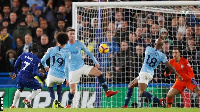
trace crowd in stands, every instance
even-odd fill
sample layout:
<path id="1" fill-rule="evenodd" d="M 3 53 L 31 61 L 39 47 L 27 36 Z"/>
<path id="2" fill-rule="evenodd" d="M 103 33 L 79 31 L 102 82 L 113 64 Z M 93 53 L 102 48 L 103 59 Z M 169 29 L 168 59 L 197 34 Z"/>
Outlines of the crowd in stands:
<path id="1" fill-rule="evenodd" d="M 101 65 L 101 70 L 109 80 L 119 83 L 128 83 L 137 76 L 142 66 L 146 46 L 153 46 L 156 39 L 160 37 L 165 41 L 162 51 L 168 56 L 168 60 L 172 58 L 172 47 L 178 47 L 185 58 L 187 58 L 192 66 L 197 79 L 200 79 L 198 75 L 200 74 L 200 14 L 179 14 L 155 12 L 138 10 L 131 8 L 114 8 L 102 9 L 101 19 L 98 19 L 98 10 L 88 7 L 84 8 L 79 8 L 77 17 L 78 33 L 78 39 L 81 40 L 98 59 Z M 37 43 L 39 47 L 38 57 L 40 58 L 44 55 L 48 48 L 56 45 L 55 37 L 56 33 L 61 31 L 65 32 L 67 28 L 72 26 L 72 0 L 1 0 L 0 3 L 0 72 L 13 72 L 14 62 L 19 55 L 24 52 L 29 52 L 29 48 L 32 43 Z M 174 83 L 174 74 L 165 79 L 163 74 L 165 67 L 162 63 L 156 70 L 153 82 L 164 83 Z M 105 42 L 110 48 L 110 52 L 106 54 L 98 54 L 98 45 Z M 83 54 L 83 58 L 87 64 L 91 64 L 92 62 L 87 56 Z M 188 9 L 200 12 L 200 7 L 192 6 Z M 92 1 L 90 0 L 75 0 L 77 2 Z M 174 10 L 178 10 L 182 7 L 174 7 Z M 98 0 L 91 0 L 96 1 Z"/>

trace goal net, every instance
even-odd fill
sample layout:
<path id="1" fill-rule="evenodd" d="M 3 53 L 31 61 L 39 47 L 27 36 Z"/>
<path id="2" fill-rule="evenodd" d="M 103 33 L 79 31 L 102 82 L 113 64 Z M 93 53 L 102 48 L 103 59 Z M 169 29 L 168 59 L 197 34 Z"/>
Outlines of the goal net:
<path id="1" fill-rule="evenodd" d="M 115 96 L 107 98 L 104 91 L 98 83 L 96 77 L 83 76 L 79 85 L 75 100 L 73 104 L 74 107 L 89 108 L 115 108 L 123 106 L 129 82 L 138 76 L 143 63 L 145 49 L 148 45 L 153 47 L 156 39 L 160 37 L 165 40 L 162 50 L 167 56 L 168 60 L 173 58 L 172 53 L 172 49 L 177 46 L 181 52 L 181 56 L 188 59 L 193 69 L 197 83 L 199 84 L 200 80 L 199 76 L 200 72 L 200 52 L 199 48 L 200 44 L 200 3 L 192 1 L 186 2 L 175 2 L 171 1 L 169 2 L 109 2 L 105 3 L 89 2 L 73 3 L 73 26 L 76 30 L 76 38 L 84 43 L 97 59 L 100 64 L 100 69 L 106 80 L 110 90 L 117 90 L 120 92 Z M 175 82 L 175 74 L 166 77 L 164 76 L 165 66 L 164 64 L 160 64 L 156 69 L 152 81 L 150 82 L 146 91 L 148 91 L 159 98 L 166 98 L 166 94 Z M 182 93 L 175 96 L 174 99 L 173 107 L 200 107 L 200 101 L 199 97 L 188 89 L 185 89 Z M 133 91 L 133 94 L 128 107 L 155 107 L 156 105 L 152 103 L 146 103 L 143 99 L 139 97 L 137 86 Z M 100 54 L 98 50 L 99 44 L 106 43 L 109 47 L 109 53 L 104 54 Z M 82 56 L 86 65 L 94 65 L 93 61 L 83 52 Z"/>

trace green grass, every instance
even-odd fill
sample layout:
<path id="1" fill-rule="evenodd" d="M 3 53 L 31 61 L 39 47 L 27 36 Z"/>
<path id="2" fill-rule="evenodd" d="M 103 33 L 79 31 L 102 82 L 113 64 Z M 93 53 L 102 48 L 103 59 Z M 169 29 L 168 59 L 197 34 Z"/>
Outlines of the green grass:
<path id="1" fill-rule="evenodd" d="M 17 109 L 4 108 L 4 112 L 157 112 L 155 111 L 160 112 L 200 112 L 200 109 L 198 108 L 170 108 L 172 109 L 166 108 L 130 108 L 126 109 L 120 108 L 94 108 L 90 109 L 86 108 L 70 109 L 60 109 L 44 108 L 16 108 Z"/>

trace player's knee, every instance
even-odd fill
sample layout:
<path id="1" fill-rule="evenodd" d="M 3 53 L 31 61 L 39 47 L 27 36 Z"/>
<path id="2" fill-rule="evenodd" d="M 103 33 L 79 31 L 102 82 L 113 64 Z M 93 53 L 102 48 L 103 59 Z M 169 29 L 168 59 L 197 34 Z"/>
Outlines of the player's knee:
<path id="1" fill-rule="evenodd" d="M 172 98 L 174 97 L 170 94 L 167 94 L 167 98 Z"/>
<path id="2" fill-rule="evenodd" d="M 70 93 L 73 94 L 75 94 L 75 89 L 70 89 Z"/>
<path id="3" fill-rule="evenodd" d="M 97 70 L 96 75 L 96 76 L 100 76 L 102 74 L 101 71 Z"/>
<path id="4" fill-rule="evenodd" d="M 143 96 L 143 92 L 145 91 L 140 91 L 139 94 L 141 98 Z"/>

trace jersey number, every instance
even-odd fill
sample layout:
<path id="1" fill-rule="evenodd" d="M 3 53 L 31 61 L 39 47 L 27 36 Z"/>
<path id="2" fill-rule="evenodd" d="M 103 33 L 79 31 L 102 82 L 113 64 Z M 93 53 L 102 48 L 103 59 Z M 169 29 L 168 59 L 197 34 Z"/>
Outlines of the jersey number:
<path id="1" fill-rule="evenodd" d="M 23 70 L 25 70 L 30 64 L 30 63 L 25 61 L 25 63 L 24 61 L 25 65 L 22 69 Z"/>
<path id="2" fill-rule="evenodd" d="M 152 59 L 151 57 L 151 61 L 150 59 L 150 55 L 148 55 L 148 58 L 146 62 L 150 67 L 154 67 L 157 61 L 157 59 L 153 57 Z M 148 61 L 150 60 L 150 62 Z"/>
<path id="3" fill-rule="evenodd" d="M 54 55 L 53 57 L 52 55 L 53 61 L 52 67 L 53 65 L 54 67 L 55 61 L 57 61 L 59 65 L 58 66 L 58 67 L 62 66 L 63 62 L 64 64 L 64 59 L 63 58 L 59 58 L 56 60 Z"/>

